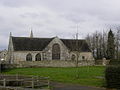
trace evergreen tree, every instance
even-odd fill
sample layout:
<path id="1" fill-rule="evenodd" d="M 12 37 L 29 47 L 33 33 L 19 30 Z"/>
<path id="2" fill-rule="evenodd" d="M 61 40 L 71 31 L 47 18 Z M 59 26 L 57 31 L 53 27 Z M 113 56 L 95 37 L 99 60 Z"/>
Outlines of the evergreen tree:
<path id="1" fill-rule="evenodd" d="M 115 48 L 114 41 L 115 41 L 114 38 L 115 40 L 114 35 L 111 29 L 110 30 L 108 34 L 107 49 L 107 59 L 114 59 L 115 55 Z"/>

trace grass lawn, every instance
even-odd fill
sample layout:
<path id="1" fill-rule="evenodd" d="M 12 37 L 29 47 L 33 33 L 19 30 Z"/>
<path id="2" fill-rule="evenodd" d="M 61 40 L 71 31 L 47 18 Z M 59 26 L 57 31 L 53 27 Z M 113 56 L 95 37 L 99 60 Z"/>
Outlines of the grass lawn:
<path id="1" fill-rule="evenodd" d="M 47 77 L 49 76 L 52 81 L 62 82 L 67 83 L 78 84 L 90 86 L 95 86 L 102 87 L 104 85 L 104 81 L 103 78 L 100 77 L 104 77 L 104 73 L 105 67 L 101 66 L 83 66 L 85 67 L 73 68 L 19 68 L 5 71 L 5 72 L 2 73 L 7 74 L 16 74 L 27 75 L 31 75 L 42 76 Z"/>

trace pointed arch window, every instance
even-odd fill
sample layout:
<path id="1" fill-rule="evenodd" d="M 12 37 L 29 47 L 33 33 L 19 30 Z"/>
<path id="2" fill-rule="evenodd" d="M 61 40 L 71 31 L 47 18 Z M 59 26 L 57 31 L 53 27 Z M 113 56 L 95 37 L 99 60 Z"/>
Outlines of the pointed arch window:
<path id="1" fill-rule="evenodd" d="M 38 53 L 35 58 L 36 61 L 41 61 L 41 55 L 42 54 Z"/>
<path id="2" fill-rule="evenodd" d="M 32 56 L 29 52 L 29 54 L 27 54 L 26 59 L 26 61 L 32 61 Z"/>

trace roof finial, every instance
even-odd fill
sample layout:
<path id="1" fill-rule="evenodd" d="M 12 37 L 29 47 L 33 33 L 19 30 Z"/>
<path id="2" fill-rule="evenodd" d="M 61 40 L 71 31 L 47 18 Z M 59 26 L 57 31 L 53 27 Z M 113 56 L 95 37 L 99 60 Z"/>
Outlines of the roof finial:
<path id="1" fill-rule="evenodd" d="M 30 39 L 31 38 L 33 38 L 33 32 L 31 27 Z"/>

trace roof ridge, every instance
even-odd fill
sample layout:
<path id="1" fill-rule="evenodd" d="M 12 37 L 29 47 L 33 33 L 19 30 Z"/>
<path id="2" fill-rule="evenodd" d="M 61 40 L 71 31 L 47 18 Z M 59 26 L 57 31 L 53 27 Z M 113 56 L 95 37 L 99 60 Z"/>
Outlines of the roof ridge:
<path id="1" fill-rule="evenodd" d="M 11 36 L 14 38 L 24 38 L 35 39 L 53 39 L 55 37 L 49 38 L 45 38 L 41 37 L 43 38 L 37 37 L 32 37 L 34 38 L 26 37 L 19 37 Z"/>
<path id="2" fill-rule="evenodd" d="M 59 39 L 62 40 L 78 40 L 76 39 Z M 83 40 L 84 41 L 86 39 L 77 39 L 79 40 Z"/>

